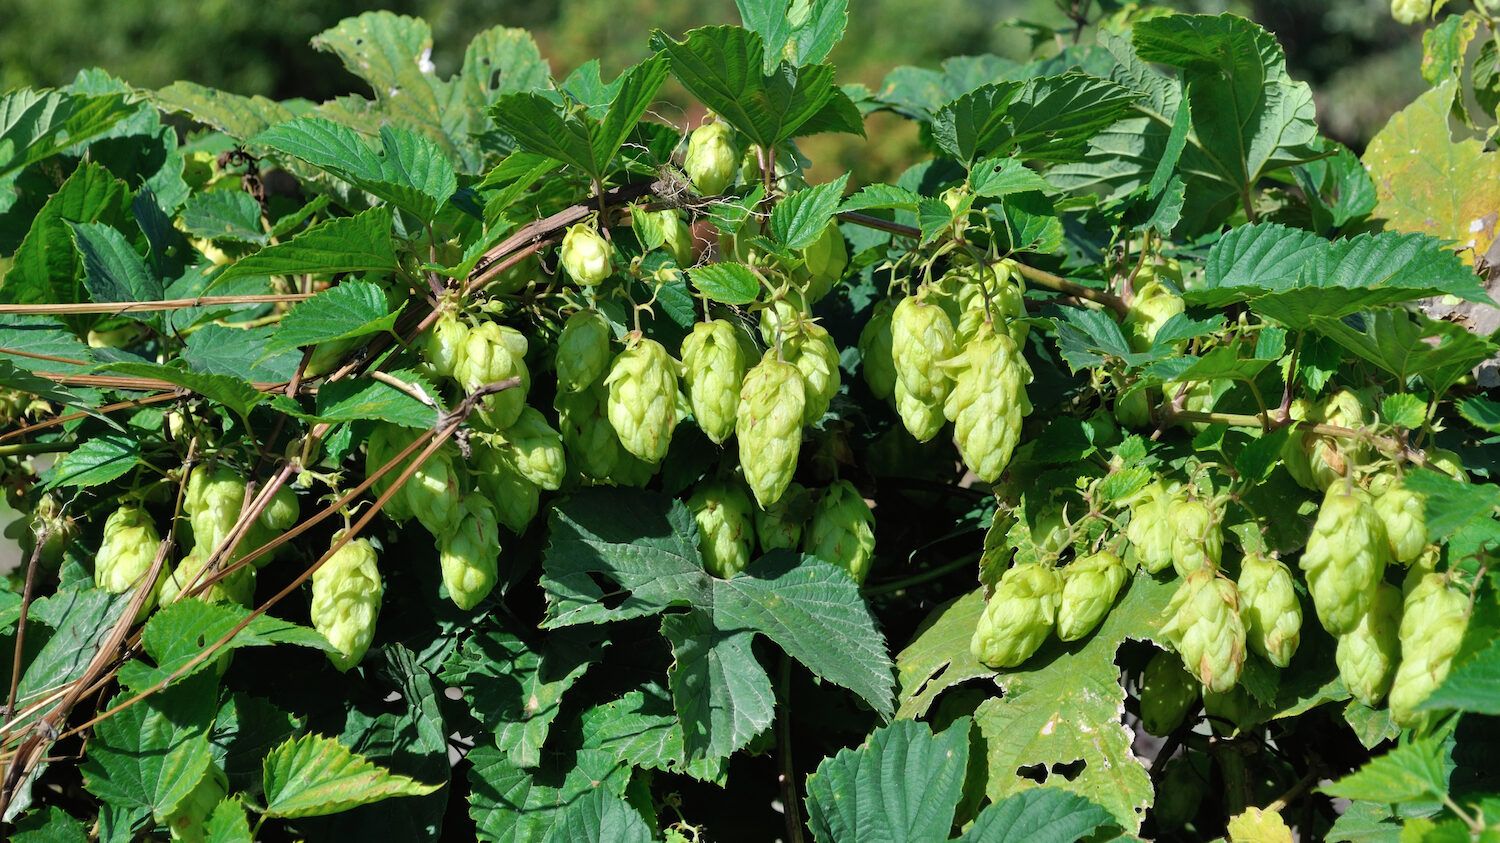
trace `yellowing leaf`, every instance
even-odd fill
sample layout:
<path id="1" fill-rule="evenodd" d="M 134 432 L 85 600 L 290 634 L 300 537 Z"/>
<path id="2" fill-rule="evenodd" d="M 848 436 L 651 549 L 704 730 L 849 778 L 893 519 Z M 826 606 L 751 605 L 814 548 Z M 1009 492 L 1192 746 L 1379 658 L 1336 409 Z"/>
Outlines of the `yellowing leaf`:
<path id="1" fill-rule="evenodd" d="M 1386 219 L 1390 228 L 1410 232 L 1424 233 L 1455 242 L 1465 261 L 1472 264 L 1474 253 L 1483 253 L 1495 238 L 1497 219 L 1500 214 L 1500 155 L 1485 152 L 1480 141 L 1472 139 L 1453 141 L 1448 122 L 1456 86 L 1450 81 L 1425 93 L 1391 120 L 1371 141 L 1363 160 L 1377 188 L 1376 216 Z"/>
<path id="2" fill-rule="evenodd" d="M 1227 835 L 1230 843 L 1292 843 L 1293 838 L 1290 830 L 1278 812 L 1251 807 L 1228 822 Z"/>

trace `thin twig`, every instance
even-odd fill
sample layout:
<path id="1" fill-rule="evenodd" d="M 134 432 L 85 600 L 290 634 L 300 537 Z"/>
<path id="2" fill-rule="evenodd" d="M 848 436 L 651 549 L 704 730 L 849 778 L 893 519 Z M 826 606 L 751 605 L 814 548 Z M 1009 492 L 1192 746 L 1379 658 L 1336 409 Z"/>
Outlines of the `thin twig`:
<path id="1" fill-rule="evenodd" d="M 0 305 L 0 315 L 97 314 L 122 314 L 131 312 L 162 311 L 219 305 L 281 303 L 301 301 L 310 298 L 311 294 L 297 293 L 229 296 L 207 296 L 192 298 L 130 302 L 74 303 L 56 304 L 18 304 Z"/>
<path id="2" fill-rule="evenodd" d="M 14 711 L 22 667 L 22 658 L 27 628 L 29 609 L 34 597 L 36 581 L 38 575 L 40 558 L 50 531 L 44 525 L 35 535 L 35 544 L 30 555 L 17 627 L 13 657 L 12 674 L 3 717 L 8 720 Z"/>
<path id="3" fill-rule="evenodd" d="M 790 843 L 803 843 L 803 829 L 792 749 L 790 709 L 791 661 L 789 657 L 782 654 L 778 682 L 780 694 L 777 731 L 780 788 L 783 805 L 783 812 L 789 836 Z"/>

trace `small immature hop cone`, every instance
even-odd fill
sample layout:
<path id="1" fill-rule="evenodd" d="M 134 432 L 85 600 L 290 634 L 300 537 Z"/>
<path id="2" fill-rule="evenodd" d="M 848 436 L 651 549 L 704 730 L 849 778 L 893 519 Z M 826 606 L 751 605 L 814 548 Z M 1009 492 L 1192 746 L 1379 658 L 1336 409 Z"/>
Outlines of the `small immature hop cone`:
<path id="1" fill-rule="evenodd" d="M 964 462 L 981 480 L 992 484 L 998 479 L 1009 463 L 1020 437 L 1022 420 L 1032 409 L 1025 388 L 1033 375 L 1015 343 L 1007 334 L 996 331 L 992 323 L 983 323 L 972 341 L 947 365 L 958 370 L 954 384 L 944 403 L 945 415 L 955 422 L 955 438 Z"/>
<path id="2" fill-rule="evenodd" d="M 463 498 L 461 519 L 453 532 L 439 538 L 438 548 L 443 581 L 455 606 L 466 611 L 473 608 L 493 589 L 498 577 L 499 534 L 495 510 L 489 501 L 476 493 Z"/>
<path id="3" fill-rule="evenodd" d="M 469 330 L 468 326 L 452 311 L 444 311 L 432 328 L 425 334 L 422 349 L 422 354 L 431 372 L 439 376 L 452 377 L 461 360 Z"/>
<path id="4" fill-rule="evenodd" d="M 1335 659 L 1341 679 L 1354 697 L 1367 706 L 1377 706 L 1390 689 L 1399 656 L 1399 634 L 1402 612 L 1402 594 L 1395 586 L 1383 583 L 1379 587 L 1370 608 L 1352 631 L 1338 637 Z"/>
<path id="5" fill-rule="evenodd" d="M 700 195 L 713 196 L 721 194 L 733 181 L 738 160 L 730 134 L 730 127 L 724 123 L 715 121 L 699 127 L 690 134 L 684 165 L 686 173 Z"/>
<path id="6" fill-rule="evenodd" d="M 569 227 L 565 233 L 560 252 L 560 264 L 570 277 L 582 286 L 595 286 L 609 277 L 612 271 L 611 263 L 612 247 L 590 223 L 579 223 Z"/>
<path id="7" fill-rule="evenodd" d="M 453 375 L 467 391 L 472 391 L 484 385 L 515 377 L 520 379 L 519 386 L 485 397 L 480 405 L 479 415 L 486 424 L 495 429 L 507 428 L 519 417 L 530 383 L 530 375 L 524 359 L 529 345 L 525 336 L 515 329 L 487 321 L 469 332 Z"/>
<path id="8" fill-rule="evenodd" d="M 1011 668 L 1019 665 L 1036 652 L 1053 628 L 1062 585 L 1060 576 L 1050 566 L 1034 563 L 1024 563 L 1010 568 L 1002 576 L 987 604 L 971 640 L 970 651 L 979 661 L 993 668 Z"/>
<path id="9" fill-rule="evenodd" d="M 1446 679 L 1469 622 L 1470 601 L 1468 596 L 1451 585 L 1447 576 L 1442 574 L 1427 574 L 1406 594 L 1399 632 L 1401 660 L 1390 690 L 1389 707 L 1393 721 L 1401 727 L 1417 727 L 1425 722 L 1427 715 L 1416 710 Z"/>
<path id="10" fill-rule="evenodd" d="M 830 221 L 818 239 L 802 251 L 806 281 L 805 299 L 808 304 L 813 304 L 825 297 L 835 282 L 841 278 L 848 263 L 848 253 L 844 238 L 835 221 Z"/>
<path id="11" fill-rule="evenodd" d="M 372 642 L 383 595 L 383 585 L 377 565 L 377 556 L 374 546 L 367 539 L 354 539 L 335 552 L 312 576 L 311 618 L 313 625 L 338 651 L 328 653 L 330 661 L 339 671 L 346 671 L 360 662 Z"/>
<path id="12" fill-rule="evenodd" d="M 438 538 L 452 531 L 460 517 L 459 506 L 463 492 L 463 484 L 451 453 L 445 449 L 438 449 L 414 470 L 398 494 L 404 498 L 405 505 L 429 533 Z"/>
<path id="13" fill-rule="evenodd" d="M 681 352 L 684 385 L 693 414 L 703 432 L 716 444 L 721 444 L 734 432 L 738 410 L 740 387 L 750 362 L 745 358 L 739 333 L 731 322 L 721 319 L 697 323 L 682 343 Z"/>
<path id="14" fill-rule="evenodd" d="M 1312 434 L 1294 426 L 1291 430 L 1291 434 L 1284 442 L 1281 448 L 1281 456 L 1288 473 L 1297 484 L 1309 490 L 1318 491 L 1323 490 L 1315 482 L 1309 457 L 1309 443 Z M 1298 397 L 1292 401 L 1288 409 L 1289 417 L 1297 421 L 1311 421 L 1315 410 L 1307 400 Z"/>
<path id="15" fill-rule="evenodd" d="M 300 516 L 300 503 L 295 493 L 290 487 L 283 485 L 273 494 L 271 499 L 261 513 L 259 520 L 260 526 L 276 537 L 295 526 Z"/>
<path id="16" fill-rule="evenodd" d="M 392 424 L 377 424 L 366 441 L 365 473 L 367 477 L 373 476 L 415 441 L 418 435 L 417 431 Z M 402 490 L 390 498 L 381 510 L 383 514 L 398 522 L 404 522 L 412 518 L 412 512 L 405 499 L 405 486 Z M 406 460 L 394 465 L 376 480 L 371 489 L 373 495 L 381 496 L 392 486 L 410 460 L 410 455 Z M 413 456 L 420 451 L 412 451 Z"/>
<path id="17" fill-rule="evenodd" d="M 1204 690 L 1203 701 L 1204 712 L 1214 732 L 1225 735 L 1233 735 L 1248 728 L 1253 724 L 1256 706 L 1248 691 L 1242 686 L 1237 686 L 1221 693 Z"/>
<path id="18" fill-rule="evenodd" d="M 796 469 L 801 442 L 805 400 L 804 384 L 800 372 L 792 364 L 776 359 L 771 351 L 746 376 L 741 387 L 736 428 L 738 437 L 740 462 L 745 479 L 760 506 L 767 507 L 777 502 L 788 488 Z"/>
<path id="19" fill-rule="evenodd" d="M 668 209 L 656 212 L 664 238 L 664 244 L 679 268 L 688 268 L 694 264 L 694 247 L 692 231 L 676 210 Z"/>
<path id="20" fill-rule="evenodd" d="M 941 429 L 943 421 L 941 409 L 953 385 L 942 363 L 956 354 L 954 325 L 943 308 L 919 295 L 904 298 L 896 307 L 892 316 L 892 356 L 897 377 L 896 390 L 898 410 L 908 431 L 920 441 L 929 441 Z"/>
<path id="21" fill-rule="evenodd" d="M 1396 21 L 1404 25 L 1424 24 L 1431 14 L 1432 6 L 1431 0 L 1391 0 L 1391 14 Z"/>
<path id="22" fill-rule="evenodd" d="M 661 344 L 651 339 L 637 337 L 617 357 L 605 382 L 609 389 L 607 416 L 626 450 L 648 463 L 657 463 L 665 456 L 677 422 L 678 362 L 673 360 Z"/>
<path id="23" fill-rule="evenodd" d="M 798 483 L 792 482 L 778 501 L 763 508 L 755 507 L 753 515 L 756 536 L 762 552 L 780 549 L 792 550 L 798 547 L 813 504 L 810 493 Z"/>
<path id="24" fill-rule="evenodd" d="M 875 304 L 870 317 L 862 329 L 858 343 L 861 361 L 861 371 L 872 393 L 877 399 L 884 400 L 891 397 L 895 388 L 897 378 L 892 356 L 892 316 L 895 305 L 888 299 L 882 299 Z"/>
<path id="25" fill-rule="evenodd" d="M 1318 617 L 1325 630 L 1336 636 L 1352 631 L 1370 607 L 1386 566 L 1389 549 L 1382 522 L 1363 491 L 1346 489 L 1343 484 L 1335 484 L 1327 493 L 1299 564 L 1305 575 Z"/>
<path id="26" fill-rule="evenodd" d="M 1238 681 L 1245 657 L 1246 631 L 1241 617 L 1238 591 L 1234 583 L 1220 576 L 1212 568 L 1201 568 L 1188 574 L 1172 598 L 1167 609 L 1168 620 L 1161 630 L 1163 635 L 1178 651 L 1184 665 L 1209 692 L 1222 693 L 1234 687 Z"/>
<path id="27" fill-rule="evenodd" d="M 1425 497 L 1406 488 L 1400 479 L 1394 479 L 1374 501 L 1374 508 L 1384 525 L 1393 560 L 1404 565 L 1409 564 L 1419 556 L 1428 543 L 1425 516 Z"/>
<path id="28" fill-rule="evenodd" d="M 1241 563 L 1241 570 L 1237 582 L 1250 648 L 1276 666 L 1286 668 L 1300 643 L 1301 607 L 1296 595 L 1292 573 L 1283 562 L 1258 553 L 1247 553 Z"/>
<path id="29" fill-rule="evenodd" d="M 558 490 L 565 476 L 566 458 L 561 434 L 551 426 L 539 410 L 526 405 L 515 423 L 496 435 L 496 439 L 503 443 L 511 459 L 511 463 L 522 476 L 541 489 Z"/>
<path id="30" fill-rule="evenodd" d="M 699 530 L 699 547 L 703 557 L 705 569 L 716 577 L 730 578 L 742 571 L 750 561 L 753 539 L 752 505 L 748 497 L 736 481 L 710 480 L 700 485 L 686 503 L 693 514 Z"/>
<path id="31" fill-rule="evenodd" d="M 1172 563 L 1173 530 L 1171 521 L 1168 515 L 1170 506 L 1175 500 L 1175 493 L 1164 480 L 1157 480 L 1146 488 L 1131 506 L 1131 519 L 1126 528 L 1126 535 L 1136 559 L 1150 573 L 1158 573 Z"/>
<path id="32" fill-rule="evenodd" d="M 1183 668 L 1180 658 L 1166 652 L 1157 652 L 1147 664 L 1142 676 L 1139 694 L 1141 722 L 1146 731 L 1156 736 L 1165 737 L 1177 729 L 1182 723 L 1187 713 L 1201 695 L 1201 684 Z"/>
<path id="33" fill-rule="evenodd" d="M 1105 617 L 1128 576 L 1128 572 L 1122 560 L 1113 551 L 1106 550 L 1075 560 L 1062 569 L 1063 583 L 1057 617 L 1058 638 L 1066 642 L 1080 639 L 1092 632 Z"/>
<path id="34" fill-rule="evenodd" d="M 1124 322 L 1132 350 L 1142 352 L 1150 349 L 1160 328 L 1174 316 L 1183 313 L 1185 309 L 1184 301 L 1158 282 L 1150 282 L 1137 289 Z"/>
<path id="35" fill-rule="evenodd" d="M 823 417 L 840 386 L 839 353 L 828 332 L 816 323 L 802 322 L 784 336 L 782 352 L 784 359 L 797 367 L 802 376 L 805 389 L 803 425 L 812 425 Z"/>
<path id="36" fill-rule="evenodd" d="M 1367 462 L 1372 447 L 1363 439 L 1337 439 L 1315 435 L 1307 436 L 1308 459 L 1311 476 L 1316 487 L 1325 490 L 1347 474 L 1352 467 Z M 1330 395 L 1316 408 L 1313 420 L 1337 426 L 1358 429 L 1367 426 L 1371 420 L 1360 396 L 1352 390 L 1344 389 Z"/>
<path id="37" fill-rule="evenodd" d="M 1184 498 L 1173 501 L 1168 508 L 1167 514 L 1172 534 L 1171 555 L 1173 566 L 1181 577 L 1201 568 L 1217 569 L 1221 558 L 1223 538 L 1219 518 L 1207 503 L 1193 498 Z"/>
<path id="38" fill-rule="evenodd" d="M 568 317 L 558 338 L 555 366 L 559 390 L 563 392 L 580 392 L 591 386 L 603 376 L 610 362 L 610 327 L 604 316 L 596 310 L 580 310 Z"/>
<path id="39" fill-rule="evenodd" d="M 803 535 L 803 548 L 807 554 L 847 570 L 856 582 L 862 583 L 868 574 L 875 548 L 874 515 L 856 488 L 850 482 L 841 480 L 836 482 L 824 490 L 814 509 L 811 520 Z"/>

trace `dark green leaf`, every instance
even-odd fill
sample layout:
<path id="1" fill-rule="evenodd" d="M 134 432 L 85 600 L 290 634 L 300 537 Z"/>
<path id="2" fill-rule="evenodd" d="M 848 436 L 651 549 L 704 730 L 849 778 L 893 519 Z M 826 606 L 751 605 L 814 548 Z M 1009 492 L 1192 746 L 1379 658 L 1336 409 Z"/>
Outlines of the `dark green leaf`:
<path id="1" fill-rule="evenodd" d="M 755 301 L 760 291 L 760 281 L 747 266 L 737 263 L 714 263 L 691 269 L 688 273 L 694 287 L 705 296 L 725 304 L 742 305 Z"/>
<path id="2" fill-rule="evenodd" d="M 151 272 L 144 260 L 115 228 L 97 223 L 69 223 L 83 260 L 85 285 L 94 302 L 126 302 L 159 300 L 162 296 L 162 283 Z"/>
<path id="3" fill-rule="evenodd" d="M 385 293 L 378 285 L 364 281 L 345 281 L 299 304 L 287 314 L 270 340 L 266 351 L 273 353 L 322 343 L 355 338 L 391 330 L 400 311 L 392 311 L 388 306 Z"/>
<path id="4" fill-rule="evenodd" d="M 947 840 L 968 768 L 970 718 L 963 716 L 935 737 L 927 724 L 903 719 L 874 731 L 860 747 L 843 750 L 824 760 L 807 780 L 808 821 L 818 841 L 901 840 Z"/>
<path id="5" fill-rule="evenodd" d="M 331 218 L 298 234 L 289 241 L 268 246 L 256 253 L 239 260 L 218 276 L 216 286 L 237 277 L 275 275 L 316 274 L 325 276 L 340 272 L 386 272 L 396 269 L 397 263 L 391 233 L 392 216 L 388 207 L 378 207 L 352 217 Z"/>

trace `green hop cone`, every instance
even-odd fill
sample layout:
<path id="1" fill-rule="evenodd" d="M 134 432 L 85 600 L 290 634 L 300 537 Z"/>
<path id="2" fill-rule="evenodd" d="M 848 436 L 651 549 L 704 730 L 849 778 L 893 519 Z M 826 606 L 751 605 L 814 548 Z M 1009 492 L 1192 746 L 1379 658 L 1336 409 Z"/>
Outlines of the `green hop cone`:
<path id="1" fill-rule="evenodd" d="M 952 300 L 956 305 L 956 313 L 949 311 L 956 325 L 956 344 L 961 347 L 967 345 L 976 335 L 981 325 L 992 321 L 1019 346 L 1024 342 L 1029 333 L 1029 325 L 1019 320 L 1025 317 L 1024 285 L 1017 271 L 1015 262 L 1007 259 L 980 268 L 970 267 L 950 272 L 944 278 L 945 282 L 951 278 Z M 978 276 L 982 273 L 983 281 L 981 285 Z"/>
<path id="2" fill-rule="evenodd" d="M 692 413 L 700 428 L 716 444 L 721 444 L 734 432 L 738 410 L 740 386 L 751 360 L 744 357 L 744 346 L 734 325 L 723 318 L 697 323 L 682 343 L 681 352 L 683 379 Z"/>
<path id="3" fill-rule="evenodd" d="M 477 442 L 473 447 L 476 486 L 485 499 L 492 504 L 494 516 L 513 533 L 521 534 L 535 517 L 539 509 L 540 489 L 527 479 L 515 465 L 509 452 Z M 620 457 L 629 456 L 621 451 Z"/>
<path id="4" fill-rule="evenodd" d="M 659 464 L 645 462 L 626 451 L 621 447 L 620 456 L 613 470 L 607 479 L 613 485 L 625 487 L 644 488 L 656 474 Z"/>
<path id="5" fill-rule="evenodd" d="M 885 400 L 892 396 L 896 383 L 896 375 L 892 355 L 892 316 L 895 306 L 889 299 L 883 299 L 875 304 L 870 317 L 862 329 L 858 342 L 863 377 L 876 399 Z"/>
<path id="6" fill-rule="evenodd" d="M 1057 616 L 1058 639 L 1066 642 L 1080 639 L 1092 632 L 1105 617 L 1128 576 L 1127 570 L 1121 558 L 1111 551 L 1105 550 L 1073 561 L 1061 570 L 1063 583 Z"/>
<path id="7" fill-rule="evenodd" d="M 579 392 L 587 389 L 604 375 L 610 360 L 610 327 L 605 317 L 596 310 L 581 310 L 572 314 L 566 321 L 558 339 L 555 368 L 560 392 Z"/>
<path id="8" fill-rule="evenodd" d="M 806 317 L 795 302 L 785 299 L 776 299 L 771 305 L 760 310 L 759 329 L 762 339 L 767 346 L 775 347 L 779 338 L 789 335 Z"/>
<path id="9" fill-rule="evenodd" d="M 165 605 L 176 602 L 188 588 L 198 588 L 210 575 L 203 570 L 211 550 L 197 544 L 190 550 L 161 584 L 159 603 Z M 236 570 L 195 595 L 199 599 L 212 603 L 228 602 L 248 607 L 253 603 L 256 581 L 256 572 L 254 566 L 246 566 Z"/>
<path id="10" fill-rule="evenodd" d="M 1011 668 L 1019 665 L 1036 652 L 1053 628 L 1062 584 L 1059 574 L 1049 566 L 1035 563 L 1023 563 L 1012 567 L 1003 574 L 984 610 L 970 643 L 971 653 L 980 661 L 991 668 Z"/>
<path id="11" fill-rule="evenodd" d="M 663 235 L 664 244 L 679 268 L 690 268 L 695 263 L 695 253 L 692 230 L 677 211 L 668 209 L 656 212 Z"/>
<path id="12" fill-rule="evenodd" d="M 198 782 L 178 804 L 160 818 L 162 824 L 167 826 L 171 840 L 183 843 L 202 843 L 209 839 L 207 825 L 210 815 L 228 793 L 229 783 L 226 775 L 217 764 L 211 762 Z"/>
<path id="13" fill-rule="evenodd" d="M 683 168 L 699 194 L 706 196 L 720 195 L 733 181 L 738 160 L 732 140 L 730 127 L 725 123 L 715 120 L 696 129 L 690 135 Z"/>
<path id="14" fill-rule="evenodd" d="M 956 354 L 954 325 L 943 308 L 919 295 L 901 300 L 892 314 L 892 358 L 897 377 L 895 391 L 898 411 L 908 431 L 920 441 L 928 441 L 941 430 L 943 422 L 942 407 L 952 388 L 947 372 L 941 364 Z"/>
<path id="15" fill-rule="evenodd" d="M 1114 408 L 1115 417 L 1123 425 L 1132 429 L 1140 429 L 1148 426 L 1152 423 L 1150 392 L 1147 388 L 1134 388 L 1117 396 Z"/>
<path id="16" fill-rule="evenodd" d="M 1422 577 L 1405 597 L 1399 632 L 1401 659 L 1390 690 L 1389 707 L 1393 722 L 1405 728 L 1414 728 L 1425 723 L 1429 715 L 1415 710 L 1445 681 L 1467 628 L 1471 609 L 1469 596 L 1451 586 L 1447 575 L 1429 574 Z"/>
<path id="17" fill-rule="evenodd" d="M 95 558 L 94 578 L 97 587 L 114 594 L 124 593 L 139 585 L 154 561 L 160 542 L 160 537 L 148 513 L 138 505 L 128 504 L 112 512 L 105 521 L 102 540 Z M 159 579 L 152 586 L 153 590 L 161 585 Z"/>
<path id="18" fill-rule="evenodd" d="M 805 302 L 810 305 L 819 301 L 831 291 L 833 284 L 841 278 L 848 264 L 849 257 L 844 238 L 836 222 L 830 221 L 818 239 L 802 251 L 805 279 Z"/>
<path id="19" fill-rule="evenodd" d="M 1353 630 L 1338 637 L 1335 659 L 1341 679 L 1354 697 L 1367 706 L 1374 707 L 1384 698 L 1390 689 L 1399 656 L 1399 634 L 1402 612 L 1402 594 L 1395 586 L 1383 583 L 1378 588 L 1370 607 Z"/>
<path id="20" fill-rule="evenodd" d="M 463 493 L 463 483 L 451 454 L 445 447 L 433 453 L 414 470 L 399 493 L 414 516 L 432 536 L 439 538 L 453 530 L 459 517 L 459 506 Z"/>
<path id="21" fill-rule="evenodd" d="M 1428 543 L 1425 515 L 1425 500 L 1423 496 L 1406 488 L 1400 479 L 1394 479 L 1374 501 L 1374 508 L 1383 523 L 1392 557 L 1397 563 L 1409 564 L 1419 556 Z"/>
<path id="22" fill-rule="evenodd" d="M 414 442 L 419 435 L 417 431 L 392 424 L 377 424 L 366 441 L 365 473 L 367 477 L 372 476 Z M 407 505 L 403 487 L 402 491 L 392 496 L 382 508 L 383 513 L 399 523 L 409 520 L 412 516 L 411 508 Z M 394 465 L 373 484 L 372 491 L 376 496 L 384 495 L 418 451 L 413 451 L 411 456 L 399 463 Z"/>
<path id="23" fill-rule="evenodd" d="M 624 452 L 617 435 L 606 417 L 607 389 L 600 382 L 579 392 L 558 392 L 554 404 L 559 414 L 559 426 L 568 464 L 590 479 L 601 481 L 609 477 Z"/>
<path id="24" fill-rule="evenodd" d="M 1032 409 L 1025 388 L 1033 375 L 1016 344 L 1008 335 L 998 332 L 991 323 L 985 323 L 962 352 L 944 365 L 957 371 L 953 386 L 944 403 L 944 414 L 955 422 L 955 439 L 964 462 L 974 474 L 987 483 L 995 482 L 1008 465 L 1019 441 L 1023 419 Z"/>
<path id="25" fill-rule="evenodd" d="M 451 377 L 459 366 L 470 328 L 450 310 L 445 310 L 430 330 L 425 334 L 421 351 L 428 368 L 434 374 L 445 377 Z"/>
<path id="26" fill-rule="evenodd" d="M 295 526 L 300 516 L 300 505 L 298 497 L 290 487 L 283 485 L 274 493 L 259 517 L 259 525 L 274 536 L 278 536 Z"/>
<path id="27" fill-rule="evenodd" d="M 1347 474 L 1351 468 L 1367 461 L 1371 452 L 1371 445 L 1362 439 L 1338 439 L 1311 434 L 1305 438 L 1310 474 L 1317 489 L 1325 490 Z M 1371 422 L 1361 397 L 1351 390 L 1345 389 L 1329 395 L 1314 411 L 1310 420 L 1345 428 L 1361 429 Z"/>
<path id="28" fill-rule="evenodd" d="M 627 451 L 648 463 L 658 463 L 666 455 L 677 421 L 678 364 L 657 341 L 637 336 L 615 360 L 605 382 L 609 392 L 606 408 L 608 420 Z"/>
<path id="29" fill-rule="evenodd" d="M 1172 563 L 1173 529 L 1167 512 L 1175 499 L 1174 492 L 1165 481 L 1157 480 L 1146 488 L 1130 507 L 1131 519 L 1126 529 L 1126 536 L 1136 560 L 1150 573 L 1158 573 Z"/>
<path id="30" fill-rule="evenodd" d="M 1157 652 L 1146 665 L 1142 676 L 1139 694 L 1141 723 L 1144 729 L 1151 734 L 1164 737 L 1177 729 L 1201 694 L 1201 685 L 1184 668 L 1179 658 L 1167 652 Z"/>
<path id="31" fill-rule="evenodd" d="M 1250 648 L 1276 666 L 1286 668 L 1300 643 L 1301 610 L 1290 569 L 1282 562 L 1258 553 L 1247 553 L 1242 560 L 1240 573 L 1237 583 Z"/>
<path id="32" fill-rule="evenodd" d="M 1326 494 L 1300 562 L 1321 624 L 1330 634 L 1339 635 L 1352 631 L 1369 608 L 1382 579 L 1389 552 L 1382 522 L 1363 491 L 1345 489 L 1343 484 L 1336 484 Z"/>
<path id="33" fill-rule="evenodd" d="M 1194 675 L 1207 691 L 1222 693 L 1233 687 L 1238 681 L 1245 657 L 1246 631 L 1240 615 L 1239 593 L 1234 583 L 1218 575 L 1214 569 L 1205 567 L 1188 574 L 1170 601 L 1166 614 L 1168 618 L 1160 632 L 1177 650 L 1187 670 Z"/>
<path id="34" fill-rule="evenodd" d="M 687 506 L 693 512 L 699 533 L 699 547 L 703 557 L 705 569 L 716 577 L 731 578 L 744 569 L 750 561 L 753 538 L 752 505 L 748 497 L 736 481 L 710 480 L 700 485 L 688 499 Z"/>
<path id="35" fill-rule="evenodd" d="M 801 445 L 805 398 L 803 378 L 795 366 L 775 358 L 772 351 L 747 373 L 741 387 L 736 427 L 739 445 L 739 456 L 745 479 L 760 506 L 767 507 L 777 502 L 789 487 L 796 469 Z"/>
<path id="36" fill-rule="evenodd" d="M 1288 473 L 1299 486 L 1317 492 L 1322 490 L 1315 482 L 1309 457 L 1308 441 L 1311 434 L 1294 426 L 1281 448 L 1281 456 Z M 1297 421 L 1310 421 L 1315 411 L 1311 404 L 1303 398 L 1292 400 L 1288 409 L 1289 417 Z"/>
<path id="37" fill-rule="evenodd" d="M 1391 0 L 1391 15 L 1398 22 L 1404 25 L 1424 24 L 1432 14 L 1432 0 Z"/>
<path id="38" fill-rule="evenodd" d="M 360 662 L 372 642 L 383 596 L 383 584 L 377 565 L 377 555 L 374 546 L 367 539 L 353 539 L 337 550 L 311 577 L 312 596 L 310 612 L 312 624 L 337 650 L 328 654 L 330 661 L 339 671 L 346 671 Z"/>
<path id="39" fill-rule="evenodd" d="M 458 608 L 466 611 L 473 608 L 491 592 L 498 578 L 499 534 L 495 507 L 480 494 L 471 494 L 464 497 L 461 507 L 461 517 L 455 529 L 449 534 L 439 537 L 438 548 L 443 581 L 451 599 Z"/>
<path id="40" fill-rule="evenodd" d="M 609 277 L 612 271 L 611 263 L 612 247 L 590 223 L 579 223 L 571 226 L 565 232 L 560 251 L 559 262 L 566 273 L 581 286 L 595 286 Z"/>
<path id="41" fill-rule="evenodd" d="M 237 521 L 246 498 L 246 481 L 232 470 L 222 466 L 197 466 L 190 475 L 183 506 L 193 530 L 194 543 L 211 551 L 227 538 Z"/>
<path id="42" fill-rule="evenodd" d="M 753 515 L 756 537 L 763 552 L 781 549 L 792 550 L 798 548 L 814 503 L 808 490 L 796 482 L 792 482 L 778 501 L 763 508 L 755 507 Z"/>
<path id="43" fill-rule="evenodd" d="M 840 480 L 826 488 L 817 501 L 809 523 L 803 534 L 803 550 L 809 555 L 847 570 L 856 582 L 863 583 L 873 560 L 875 547 L 874 515 L 857 489 L 849 481 Z"/>
<path id="44" fill-rule="evenodd" d="M 783 359 L 796 366 L 802 376 L 805 389 L 803 425 L 812 425 L 823 417 L 840 386 L 839 352 L 828 332 L 816 323 L 803 322 L 784 336 L 782 351 Z"/>
<path id="45" fill-rule="evenodd" d="M 1181 577 L 1202 568 L 1217 569 L 1221 558 L 1223 539 L 1219 518 L 1207 503 L 1193 498 L 1182 498 L 1173 501 L 1167 508 L 1167 518 L 1171 535 L 1171 560 L 1175 569 Z"/>
<path id="46" fill-rule="evenodd" d="M 1190 751 L 1182 755 L 1171 758 L 1166 763 L 1160 784 L 1156 787 L 1156 800 L 1150 810 L 1158 828 L 1169 831 L 1176 831 L 1182 829 L 1195 819 L 1209 790 L 1212 770 L 1208 756 L 1204 753 Z"/>
<path id="47" fill-rule="evenodd" d="M 525 406 L 516 422 L 494 437 L 504 445 L 516 470 L 531 483 L 543 490 L 559 490 L 565 475 L 566 457 L 561 434 L 551 426 L 541 412 L 531 406 Z"/>
<path id="48" fill-rule="evenodd" d="M 1136 291 L 1123 324 L 1133 351 L 1144 352 L 1150 349 L 1160 328 L 1174 316 L 1183 313 L 1185 309 L 1183 300 L 1158 282 L 1150 282 L 1139 287 Z"/>
<path id="49" fill-rule="evenodd" d="M 514 423 L 524 406 L 531 376 L 524 360 L 529 344 L 524 335 L 512 328 L 491 322 L 486 322 L 470 331 L 454 376 L 467 391 L 472 391 L 484 385 L 514 378 L 520 378 L 519 386 L 484 397 L 479 407 L 479 417 L 493 429 L 502 429 Z"/>

